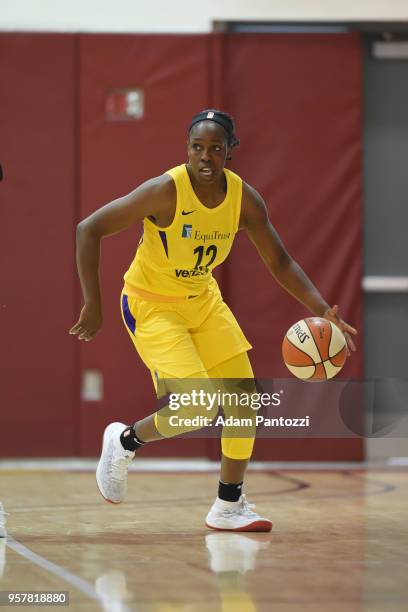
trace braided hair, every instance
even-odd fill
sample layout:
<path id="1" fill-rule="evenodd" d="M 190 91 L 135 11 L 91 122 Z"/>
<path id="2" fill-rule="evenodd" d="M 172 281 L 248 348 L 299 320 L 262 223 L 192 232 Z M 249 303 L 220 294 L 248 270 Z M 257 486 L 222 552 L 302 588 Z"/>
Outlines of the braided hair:
<path id="1" fill-rule="evenodd" d="M 239 145 L 240 142 L 235 132 L 235 125 L 232 116 L 225 112 L 214 109 L 206 109 L 197 114 L 193 117 L 189 127 L 188 133 L 190 136 L 191 129 L 198 123 L 205 121 L 212 121 L 222 126 L 226 132 L 227 136 L 227 143 L 229 148 L 233 148 Z"/>

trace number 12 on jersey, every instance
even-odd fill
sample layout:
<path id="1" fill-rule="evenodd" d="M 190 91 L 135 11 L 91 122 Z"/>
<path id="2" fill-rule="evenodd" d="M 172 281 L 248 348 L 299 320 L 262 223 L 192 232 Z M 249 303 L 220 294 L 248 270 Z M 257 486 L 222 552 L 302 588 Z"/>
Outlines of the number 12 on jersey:
<path id="1" fill-rule="evenodd" d="M 198 268 L 201 266 L 204 254 L 210 259 L 204 264 L 204 267 L 209 267 L 213 263 L 216 258 L 217 254 L 217 249 L 216 245 L 209 245 L 204 253 L 204 247 L 205 246 L 201 245 L 194 249 L 194 254 L 197 254 L 197 261 L 194 268 Z"/>

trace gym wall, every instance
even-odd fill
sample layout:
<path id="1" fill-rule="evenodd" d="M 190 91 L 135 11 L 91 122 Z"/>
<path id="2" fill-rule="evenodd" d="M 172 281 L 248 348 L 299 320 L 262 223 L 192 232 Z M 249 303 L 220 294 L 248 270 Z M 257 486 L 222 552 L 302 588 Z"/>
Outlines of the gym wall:
<path id="1" fill-rule="evenodd" d="M 153 411 L 155 404 L 151 377 L 135 353 L 120 319 L 119 300 L 122 276 L 132 258 L 141 233 L 138 227 L 103 241 L 102 274 L 104 329 L 92 343 L 82 344 L 66 333 L 78 316 L 81 301 L 74 260 L 74 228 L 77 222 L 102 204 L 131 190 L 140 182 L 185 161 L 186 130 L 191 114 L 211 105 L 223 106 L 236 117 L 241 144 L 230 167 L 261 192 L 267 201 L 270 215 L 288 248 L 330 301 L 340 303 L 344 317 L 361 329 L 361 54 L 359 37 L 355 35 L 65 35 L 0 34 L 0 74 L 6 86 L 0 100 L 2 149 L 5 180 L 0 186 L 2 226 L 2 260 L 1 319 L 3 340 L 0 445 L 0 456 L 97 455 L 103 428 L 111 420 L 133 421 Z M 286 376 L 280 357 L 280 341 L 290 324 L 307 313 L 275 285 L 246 236 L 239 236 L 231 257 L 218 274 L 224 294 L 255 348 L 251 356 L 258 377 Z M 361 459 L 362 441 L 323 441 L 258 441 L 255 457 L 266 459 Z M 114 89 L 140 88 L 145 94 L 145 116 L 139 120 L 130 121 L 109 117 L 106 101 Z M 217 441 L 195 439 L 164 442 L 147 446 L 143 455 L 219 456 Z M 94 372 L 102 376 L 103 392 L 100 400 L 84 399 L 84 375 Z M 360 351 L 344 369 L 345 377 L 362 377 L 362 355 Z M 22 448 L 17 448 L 7 432 L 28 428 Z"/>

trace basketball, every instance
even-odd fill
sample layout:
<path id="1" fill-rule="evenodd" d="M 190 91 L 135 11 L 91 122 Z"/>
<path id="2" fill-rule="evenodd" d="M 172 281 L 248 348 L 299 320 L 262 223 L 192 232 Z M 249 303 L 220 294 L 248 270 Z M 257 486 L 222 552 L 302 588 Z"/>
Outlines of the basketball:
<path id="1" fill-rule="evenodd" d="M 338 327 L 329 320 L 316 317 L 310 317 L 299 321 L 290 327 L 284 338 L 282 346 L 282 353 L 285 364 L 291 373 L 298 378 L 307 381 L 322 381 L 332 378 L 340 372 L 346 360 L 347 349 L 345 337 Z"/>

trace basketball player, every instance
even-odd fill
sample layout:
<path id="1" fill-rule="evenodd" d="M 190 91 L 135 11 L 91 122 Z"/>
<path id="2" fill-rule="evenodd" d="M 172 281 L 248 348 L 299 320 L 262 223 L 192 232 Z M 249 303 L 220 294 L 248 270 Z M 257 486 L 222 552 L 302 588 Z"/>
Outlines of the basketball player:
<path id="1" fill-rule="evenodd" d="M 356 350 L 351 335 L 358 332 L 339 318 L 337 306 L 330 307 L 299 266 L 289 255 L 269 220 L 265 203 L 259 194 L 225 166 L 233 148 L 239 144 L 232 118 L 226 113 L 213 109 L 202 111 L 192 118 L 188 134 L 188 162 L 146 182 L 130 193 L 102 207 L 79 224 L 77 234 L 77 262 L 84 300 L 79 319 L 69 332 L 89 342 L 101 328 L 102 318 L 98 270 L 101 238 L 122 231 L 143 219 L 144 232 L 133 261 L 124 278 L 125 282 L 121 302 L 123 320 L 136 350 L 151 372 L 157 391 L 161 381 L 166 380 L 166 390 L 176 389 L 179 380 L 201 379 L 203 388 L 211 388 L 212 379 L 254 379 L 247 352 L 251 347 L 230 310 L 224 302 L 211 270 L 226 259 L 238 230 L 245 231 L 276 281 L 317 316 L 325 317 L 337 324 L 346 336 L 349 349 Z M 254 434 L 240 437 L 223 433 L 221 468 L 218 495 L 206 518 L 206 525 L 214 529 L 242 531 L 270 531 L 272 523 L 254 512 L 242 492 L 245 471 L 253 449 Z M 132 425 L 113 423 L 104 430 L 102 454 L 97 469 L 97 484 L 104 498 L 116 504 L 124 500 L 128 465 L 144 444 L 181 433 L 181 429 L 169 427 L 168 420 L 158 411 Z"/>

